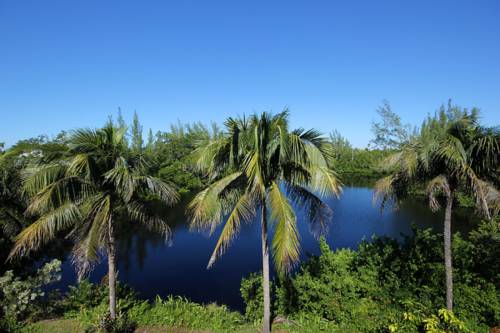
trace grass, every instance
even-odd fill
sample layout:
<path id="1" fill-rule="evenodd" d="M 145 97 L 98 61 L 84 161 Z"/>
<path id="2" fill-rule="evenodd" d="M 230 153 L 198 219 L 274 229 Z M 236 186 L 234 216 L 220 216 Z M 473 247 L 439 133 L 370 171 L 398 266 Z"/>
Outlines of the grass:
<path id="1" fill-rule="evenodd" d="M 27 326 L 21 331 L 24 333 L 42 333 L 46 332 L 55 333 L 83 333 L 83 330 L 80 329 L 78 322 L 74 319 L 55 319 L 53 320 L 44 320 Z"/>
<path id="2" fill-rule="evenodd" d="M 25 327 L 22 331 L 24 333 L 48 333 L 46 332 L 55 333 L 84 333 L 76 319 L 54 319 L 50 320 L 44 320 Z M 139 326 L 135 331 L 135 333 L 216 333 L 216 331 L 204 330 L 194 330 L 186 328 L 170 327 L 162 325 L 148 325 L 146 326 Z M 254 327 L 241 326 L 241 329 L 236 330 L 235 333 L 256 333 L 259 331 Z M 286 333 L 285 331 L 281 331 L 282 333 Z"/>
<path id="3" fill-rule="evenodd" d="M 230 311 L 227 307 L 214 304 L 203 305 L 191 302 L 185 298 L 177 297 L 170 297 L 163 299 L 158 297 L 153 303 L 134 300 L 126 304 L 128 318 L 139 326 L 134 333 L 163 333 L 167 332 L 176 333 L 255 333 L 260 332 L 260 325 L 251 324 L 238 312 Z M 103 303 L 96 307 L 82 309 L 76 314 L 71 314 L 61 318 L 41 321 L 28 325 L 22 329 L 22 333 L 83 333 L 89 330 L 95 330 L 98 318 L 107 312 L 107 304 Z M 292 327 L 281 324 L 273 325 L 273 332 L 280 333 L 293 333 L 304 330 L 299 326 Z M 118 308 L 124 306 L 121 299 Z"/>

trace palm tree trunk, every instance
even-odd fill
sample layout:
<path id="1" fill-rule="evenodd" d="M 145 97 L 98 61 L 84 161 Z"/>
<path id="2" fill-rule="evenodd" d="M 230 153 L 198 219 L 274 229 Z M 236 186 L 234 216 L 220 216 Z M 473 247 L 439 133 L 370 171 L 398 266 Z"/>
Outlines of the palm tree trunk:
<path id="1" fill-rule="evenodd" d="M 446 306 L 449 311 L 452 311 L 453 307 L 453 288 L 452 265 L 452 261 L 451 238 L 451 216 L 452 210 L 453 196 L 451 193 L 447 197 L 447 201 L 446 205 L 444 227 L 444 250 L 445 264 L 446 286 Z"/>
<path id="2" fill-rule="evenodd" d="M 264 202 L 262 205 L 262 258 L 263 280 L 263 295 L 264 303 L 263 324 L 262 333 L 270 333 L 270 291 L 269 268 L 269 248 L 267 236 L 267 214 L 266 205 Z"/>
<path id="3" fill-rule="evenodd" d="M 115 241 L 113 232 L 113 228 L 110 217 L 108 224 L 108 245 L 107 249 L 108 263 L 108 274 L 109 296 L 109 310 L 111 319 L 116 319 L 116 272 L 115 249 Z"/>

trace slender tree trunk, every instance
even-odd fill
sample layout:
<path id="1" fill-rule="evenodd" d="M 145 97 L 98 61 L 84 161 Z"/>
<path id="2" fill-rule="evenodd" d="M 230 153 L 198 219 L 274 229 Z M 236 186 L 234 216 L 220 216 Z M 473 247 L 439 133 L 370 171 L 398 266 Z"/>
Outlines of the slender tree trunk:
<path id="1" fill-rule="evenodd" d="M 116 319 L 116 271 L 115 248 L 115 242 L 112 223 L 110 217 L 108 224 L 108 245 L 107 249 L 108 263 L 108 273 L 109 295 L 109 310 L 111 319 Z"/>
<path id="2" fill-rule="evenodd" d="M 446 286 L 446 306 L 449 311 L 452 311 L 453 307 L 453 287 L 452 264 L 451 236 L 451 215 L 452 211 L 453 195 L 451 194 L 447 196 L 444 226 L 444 250 L 445 264 Z"/>
<path id="3" fill-rule="evenodd" d="M 263 280 L 263 293 L 264 303 L 263 323 L 262 333 L 270 333 L 270 290 L 269 267 L 269 249 L 267 235 L 267 214 L 266 205 L 264 202 L 262 205 L 262 258 Z"/>

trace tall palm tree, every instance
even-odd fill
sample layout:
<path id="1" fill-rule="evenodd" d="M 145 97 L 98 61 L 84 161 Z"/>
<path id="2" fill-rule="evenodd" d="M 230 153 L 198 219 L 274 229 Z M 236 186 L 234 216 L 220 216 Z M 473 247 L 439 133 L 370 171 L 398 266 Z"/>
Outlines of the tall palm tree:
<path id="1" fill-rule="evenodd" d="M 390 175 L 376 182 L 374 196 L 382 199 L 382 209 L 388 199 L 394 199 L 396 203 L 405 198 L 410 190 L 425 184 L 428 195 L 430 208 L 434 211 L 440 209 L 440 198 L 445 200 L 444 234 L 444 248 L 446 287 L 446 308 L 451 311 L 453 307 L 453 286 L 451 240 L 451 221 L 454 200 L 458 191 L 464 191 L 474 196 L 476 200 L 476 206 L 485 217 L 489 219 L 498 212 L 500 196 L 492 181 L 498 177 L 498 160 L 500 156 L 500 142 L 498 134 L 495 130 L 482 128 L 477 124 L 477 115 L 475 111 L 470 112 L 466 111 L 442 114 L 424 125 L 420 135 L 402 147 L 402 149 L 386 159 L 383 163 L 387 169 L 391 171 Z"/>
<path id="2" fill-rule="evenodd" d="M 68 141 L 68 150 L 65 156 L 50 163 L 35 165 L 26 169 L 24 173 L 23 187 L 30 199 L 26 214 L 38 215 L 38 219 L 19 234 L 10 254 L 10 258 L 24 255 L 57 237 L 64 231 L 74 240 L 73 258 L 80 276 L 88 272 L 98 260 L 101 252 L 105 250 L 108 260 L 109 304 L 110 318 L 116 318 L 116 274 L 115 231 L 120 220 L 138 221 L 149 228 L 168 236 L 169 228 L 162 219 L 151 214 L 145 201 L 147 195 L 152 195 L 169 206 L 179 199 L 172 186 L 146 174 L 143 160 L 137 156 L 130 156 L 124 138 L 126 129 L 108 125 L 104 128 L 97 130 L 84 129 L 75 131 Z"/>
<path id="3" fill-rule="evenodd" d="M 332 194 L 338 196 L 341 190 L 341 185 L 330 166 L 332 155 L 331 146 L 317 131 L 300 129 L 292 131 L 288 130 L 288 110 L 274 115 L 268 113 L 237 119 L 229 118 L 225 123 L 227 134 L 206 142 L 201 142 L 193 155 L 199 168 L 208 173 L 213 182 L 193 199 L 188 208 L 192 221 L 192 227 L 200 229 L 209 229 L 211 233 L 225 220 L 225 224 L 208 264 L 208 268 L 222 255 L 238 232 L 242 222 L 251 222 L 259 210 L 261 224 L 264 306 L 263 332 L 270 332 L 270 303 L 268 230 L 270 226 L 274 227 L 272 247 L 275 266 L 278 272 L 288 272 L 299 259 L 299 236 L 292 202 L 308 210 L 308 216 L 312 226 L 318 233 L 325 230 L 327 221 L 331 218 L 331 209 L 322 201 L 321 196 Z"/>

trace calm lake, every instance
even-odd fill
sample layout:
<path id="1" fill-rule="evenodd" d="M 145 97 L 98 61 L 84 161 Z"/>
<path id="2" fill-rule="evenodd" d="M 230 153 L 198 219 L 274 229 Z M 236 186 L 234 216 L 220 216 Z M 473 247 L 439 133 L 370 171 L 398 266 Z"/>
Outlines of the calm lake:
<path id="1" fill-rule="evenodd" d="M 182 295 L 196 302 L 225 304 L 235 310 L 243 310 L 244 305 L 239 293 L 241 279 L 250 273 L 261 271 L 261 258 L 260 227 L 259 223 L 244 225 L 240 233 L 224 256 L 209 270 L 205 269 L 220 232 L 220 228 L 212 236 L 190 231 L 182 208 L 177 208 L 169 218 L 173 234 L 171 242 L 167 243 L 160 237 L 140 229 L 130 230 L 119 237 L 118 256 L 119 280 L 133 287 L 144 298 L 153 298 L 157 295 L 164 297 L 168 295 Z M 334 212 L 326 239 L 332 248 L 355 248 L 364 239 L 370 239 L 373 235 L 386 236 L 402 239 L 403 235 L 410 235 L 412 223 L 421 228 L 433 227 L 440 232 L 442 224 L 442 213 L 432 214 L 425 203 L 414 200 L 403 205 L 396 212 L 389 208 L 381 214 L 379 207 L 372 204 L 372 189 L 368 187 L 352 187 L 344 187 L 342 198 L 326 200 Z M 302 260 L 306 259 L 308 255 L 319 253 L 318 241 L 311 235 L 308 224 L 302 219 L 303 213 L 298 211 L 298 225 L 301 237 Z M 455 213 L 453 224 L 455 230 L 465 232 L 472 228 L 471 213 L 462 210 Z M 63 264 L 63 277 L 56 287 L 63 289 L 76 282 L 76 275 L 70 261 L 66 260 Z M 106 273 L 106 262 L 104 261 L 90 274 L 90 281 L 99 282 Z"/>

